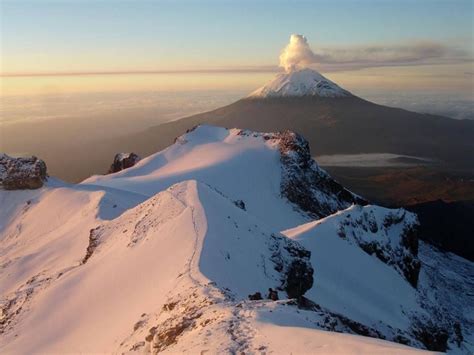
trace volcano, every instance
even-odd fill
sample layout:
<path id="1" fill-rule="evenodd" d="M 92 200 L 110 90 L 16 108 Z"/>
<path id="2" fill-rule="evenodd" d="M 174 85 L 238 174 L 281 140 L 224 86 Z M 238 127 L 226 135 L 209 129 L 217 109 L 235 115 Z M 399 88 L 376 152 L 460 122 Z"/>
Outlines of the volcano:
<path id="1" fill-rule="evenodd" d="M 309 69 L 303 69 L 301 70 L 295 70 L 277 75 L 275 79 L 266 85 L 258 89 L 249 95 L 249 98 L 274 98 L 297 97 L 324 97 L 337 98 L 354 96 L 349 92 L 341 88 L 335 83 L 331 81 L 316 71 Z"/>
<path id="2" fill-rule="evenodd" d="M 147 155 L 172 143 L 173 139 L 198 124 L 209 124 L 227 127 L 236 127 L 258 131 L 280 131 L 288 129 L 304 135 L 308 139 L 313 155 L 376 153 L 390 153 L 427 158 L 438 164 L 449 167 L 473 169 L 474 163 L 474 121 L 453 119 L 436 115 L 415 113 L 402 109 L 378 105 L 352 94 L 314 70 L 306 68 L 278 74 L 274 80 L 239 101 L 217 109 L 153 127 L 140 133 L 125 137 L 119 141 L 123 149 L 132 150 Z"/>

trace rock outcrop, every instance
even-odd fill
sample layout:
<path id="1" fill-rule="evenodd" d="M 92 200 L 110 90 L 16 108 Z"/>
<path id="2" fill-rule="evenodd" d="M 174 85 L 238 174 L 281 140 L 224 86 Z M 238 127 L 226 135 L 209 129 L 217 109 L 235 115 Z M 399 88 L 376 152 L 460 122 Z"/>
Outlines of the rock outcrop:
<path id="1" fill-rule="evenodd" d="M 112 174 L 131 167 L 138 163 L 141 159 L 138 155 L 132 152 L 133 153 L 119 153 L 115 155 L 113 164 L 111 166 L 108 172 L 108 174 Z"/>
<path id="2" fill-rule="evenodd" d="M 275 270 L 281 274 L 281 285 L 279 289 L 287 292 L 289 298 L 299 298 L 308 290 L 313 286 L 313 278 L 314 270 L 310 262 L 311 252 L 302 247 L 299 243 L 283 237 L 271 234 L 272 242 L 270 246 L 272 253 L 271 260 L 273 261 Z"/>
<path id="3" fill-rule="evenodd" d="M 245 135 L 259 136 L 268 141 L 273 141 L 277 146 L 280 153 L 281 169 L 281 186 L 280 184 L 281 195 L 291 202 L 301 210 L 312 218 L 317 219 L 328 216 L 340 210 L 347 208 L 353 204 L 362 205 L 366 205 L 367 201 L 348 190 L 332 178 L 327 172 L 320 168 L 311 155 L 308 141 L 300 135 L 292 131 L 288 130 L 276 133 L 257 133 L 245 130 L 243 130 L 238 134 Z"/>
<path id="4" fill-rule="evenodd" d="M 417 232 L 419 224 L 416 215 L 403 209 L 389 210 L 374 206 L 368 206 L 364 208 L 355 208 L 348 212 L 341 214 L 341 218 L 338 224 L 338 236 L 358 245 L 368 254 L 373 255 L 386 264 L 391 266 L 409 282 L 413 287 L 417 287 L 421 264 L 418 258 L 418 241 Z"/>
<path id="5" fill-rule="evenodd" d="M 47 178 L 47 170 L 45 162 L 35 156 L 29 157 L 23 157 L 17 158 L 11 157 L 5 154 L 0 154 L 0 186 L 7 190 L 33 189 L 37 189 L 42 187 Z"/>
<path id="6" fill-rule="evenodd" d="M 308 141 L 300 135 L 291 131 L 279 132 L 279 149 L 281 154 L 282 170 L 281 192 L 283 196 L 306 212 L 316 218 L 324 217 L 348 207 L 352 204 L 366 205 L 367 201 L 349 191 L 333 179 L 322 169 L 317 164 L 311 157 L 309 145 Z"/>

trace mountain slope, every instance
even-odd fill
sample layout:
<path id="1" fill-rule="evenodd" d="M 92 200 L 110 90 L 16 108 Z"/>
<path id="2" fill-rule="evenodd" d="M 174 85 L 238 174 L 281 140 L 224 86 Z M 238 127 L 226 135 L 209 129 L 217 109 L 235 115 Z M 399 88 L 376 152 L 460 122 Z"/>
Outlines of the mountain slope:
<path id="1" fill-rule="evenodd" d="M 294 132 L 262 133 L 200 125 L 179 138 L 171 147 L 142 160 L 132 167 L 107 176 L 94 176 L 79 185 L 69 185 L 49 177 L 42 189 L 29 191 L 0 191 L 0 201 L 9 207 L 0 209 L 0 352 L 169 352 L 254 353 L 287 351 L 321 353 L 413 353 L 418 351 L 406 346 L 464 354 L 472 352 L 472 263 L 419 245 L 416 237 L 417 217 L 403 209 L 391 210 L 369 205 L 336 182 L 311 159 L 307 142 Z"/>
<path id="2" fill-rule="evenodd" d="M 472 280 L 474 268 L 471 262 L 452 255 L 446 255 L 424 243 L 409 239 L 410 231 L 417 228 L 416 216 L 402 209 L 393 210 L 375 206 L 355 206 L 318 221 L 308 223 L 283 232 L 287 236 L 297 241 L 311 252 L 311 262 L 316 271 L 314 286 L 304 295 L 320 306 L 336 313 L 342 312 L 347 317 L 381 333 L 384 338 L 418 347 L 426 346 L 434 350 L 464 353 L 470 353 L 474 347 L 473 309 Z M 403 271 L 415 264 L 417 284 L 410 287 L 410 276 Z"/>
<path id="3" fill-rule="evenodd" d="M 288 129 L 300 133 L 309 141 L 312 151 L 315 155 L 332 154 L 389 153 L 430 158 L 445 166 L 471 169 L 474 164 L 474 144 L 472 138 L 474 134 L 474 121 L 452 119 L 445 117 L 417 113 L 375 104 L 352 95 L 335 84 L 327 80 L 330 89 L 321 91 L 317 86 L 321 82 L 313 79 L 321 77 L 319 73 L 306 69 L 299 72 L 279 75 L 274 81 L 253 93 L 249 97 L 218 109 L 156 126 L 138 134 L 121 138 L 120 143 L 128 150 L 147 155 L 170 144 L 174 138 L 194 126 L 203 123 L 227 127 L 239 127 L 263 132 L 284 130 Z"/>
<path id="4" fill-rule="evenodd" d="M 280 230 L 317 218 L 323 217 L 349 206 L 353 203 L 366 203 L 363 199 L 351 193 L 336 182 L 312 160 L 307 142 L 302 137 L 290 132 L 263 134 L 235 129 L 227 129 L 209 126 L 199 126 L 177 139 L 173 145 L 163 151 L 143 159 L 135 166 L 118 173 L 102 176 L 93 176 L 81 183 L 83 185 L 100 185 L 134 192 L 150 196 L 180 181 L 194 179 L 211 185 L 236 202 L 241 201 L 248 212 L 260 218 L 266 223 Z"/>
<path id="5" fill-rule="evenodd" d="M 34 275 L 25 283 L 8 282 L 4 278 L 19 281 L 20 275 L 11 275 L 11 270 L 20 270 L 14 264 L 21 253 L 32 256 L 19 246 L 7 251 L 5 258 L 11 262 L 3 267 L 2 287 L 13 284 L 1 292 L 8 300 L 4 312 L 7 318 L 6 335 L 3 339 L 2 352 L 18 351 L 25 352 L 63 352 L 67 349 L 90 352 L 109 351 L 119 347 L 118 341 L 133 332 L 133 325 L 141 320 L 143 312 L 159 312 L 173 292 L 175 286 L 184 283 L 183 290 L 201 292 L 206 287 L 223 297 L 245 299 L 250 292 L 271 287 L 291 291 L 295 278 L 290 283 L 287 277 L 295 261 L 309 273 L 309 283 L 302 290 L 312 285 L 312 270 L 302 249 L 295 243 L 258 226 L 247 214 L 217 192 L 204 185 L 191 181 L 173 186 L 109 222 L 102 222 L 88 234 L 80 233 L 74 237 L 82 242 L 73 244 L 68 240 L 69 252 L 65 253 L 65 238 L 52 238 L 48 234 L 49 262 L 47 266 L 38 259 L 29 260 L 27 272 Z M 58 211 L 62 206 L 45 198 L 35 209 Z M 73 223 L 83 220 L 73 216 L 63 218 L 63 225 L 71 232 L 75 229 Z M 33 242 L 27 233 L 19 235 L 20 241 L 30 246 Z M 23 300 L 17 299 L 23 288 L 29 289 Z M 89 200 L 79 211 L 97 204 Z M 27 227 L 35 227 L 35 221 L 23 221 Z M 21 301 L 23 306 L 14 308 Z M 83 243 L 88 240 L 87 249 Z M 227 294 L 220 294 L 227 289 Z"/>
<path id="6" fill-rule="evenodd" d="M 324 350 L 347 354 L 360 352 L 413 353 L 417 351 L 400 345 L 358 337 L 331 334 L 318 330 L 315 325 L 306 319 L 313 314 L 308 311 L 298 311 L 295 306 L 270 301 L 252 302 L 243 301 L 249 292 L 269 288 L 284 288 L 292 262 L 305 263 L 304 250 L 295 243 L 258 226 L 253 218 L 208 186 L 191 181 L 177 184 L 153 197 L 109 222 L 103 222 L 91 231 L 87 253 L 84 246 L 74 247 L 75 253 L 67 255 L 69 267 L 58 269 L 56 263 L 47 270 L 33 260 L 28 267 L 28 272 L 38 274 L 28 280 L 19 290 L 28 289 L 27 295 L 13 316 L 10 312 L 16 301 L 9 302 L 4 311 L 9 320 L 0 344 L 1 352 L 130 351 L 173 352 L 209 350 L 213 352 L 246 351 L 281 351 L 278 340 L 282 331 L 291 339 L 291 349 L 304 351 L 322 346 Z M 56 238 L 50 242 L 51 253 L 50 260 L 54 261 L 64 249 L 53 248 L 63 242 Z M 62 208 L 46 198 L 36 207 L 40 210 Z M 311 344 L 301 345 L 300 340 L 311 338 Z M 6 297 L 18 297 L 19 289 Z M 69 223 L 77 218 L 71 217 L 62 220 Z M 87 241 L 86 234 L 79 239 Z M 4 271 L 12 270 L 7 264 Z M 79 255 L 89 256 L 80 260 Z"/>
<path id="7" fill-rule="evenodd" d="M 8 262 L 2 266 L 2 283 L 3 307 L 1 352 L 109 352 L 138 351 L 175 353 L 184 351 L 239 352 L 281 351 L 285 347 L 294 351 L 317 351 L 347 354 L 363 352 L 416 353 L 415 349 L 374 339 L 327 333 L 316 321 L 324 316 L 308 310 L 300 310 L 289 301 L 245 301 L 248 293 L 263 292 L 269 287 L 280 288 L 280 297 L 284 298 L 292 263 L 307 265 L 307 254 L 300 246 L 263 226 L 254 218 L 210 187 L 193 181 L 188 181 L 173 186 L 109 221 L 96 220 L 97 226 L 86 234 L 73 223 L 84 220 L 73 215 L 61 217 L 62 227 L 56 227 L 42 237 L 49 240 L 48 267 L 34 259 L 28 261 L 26 281 L 5 290 L 5 277 L 20 280 L 20 275 L 11 276 L 11 271 L 21 269 L 15 264 L 19 258 L 29 258 L 31 252 L 19 247 L 1 249 Z M 25 227 L 39 228 L 40 220 L 26 217 L 47 210 L 54 214 L 64 209 L 62 204 L 47 197 L 60 191 L 71 207 L 68 197 L 78 194 L 73 190 L 65 194 L 64 188 L 48 187 L 42 192 L 47 196 L 19 217 Z M 98 201 L 87 200 L 77 211 L 96 211 Z M 26 231 L 14 237 L 29 246 L 34 237 Z M 57 229 L 67 229 L 71 234 L 69 239 L 54 238 Z M 73 246 L 71 239 L 80 239 L 81 243 Z M 71 247 L 65 254 L 64 242 Z M 282 334 L 287 341 L 281 345 Z M 304 288 L 312 287 L 310 282 Z"/>

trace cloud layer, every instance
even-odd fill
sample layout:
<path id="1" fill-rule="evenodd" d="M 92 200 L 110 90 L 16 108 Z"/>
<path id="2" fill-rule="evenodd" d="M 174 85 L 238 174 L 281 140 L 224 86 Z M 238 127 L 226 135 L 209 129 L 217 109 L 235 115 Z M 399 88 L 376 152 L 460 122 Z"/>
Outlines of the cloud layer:
<path id="1" fill-rule="evenodd" d="M 395 44 L 321 48 L 316 53 L 311 49 L 305 36 L 298 34 L 292 34 L 289 42 L 280 55 L 280 66 L 287 71 L 317 65 L 326 71 L 353 70 L 373 67 L 419 65 L 450 64 L 472 62 L 473 58 L 468 51 L 432 41 L 418 41 Z"/>
<path id="2" fill-rule="evenodd" d="M 300 34 L 291 34 L 289 43 L 282 51 L 279 58 L 279 66 L 287 71 L 307 67 L 315 66 L 322 71 L 327 72 L 356 70 L 361 69 L 383 67 L 474 63 L 473 54 L 465 44 L 464 48 L 441 42 L 429 41 L 411 41 L 402 43 L 370 44 L 343 46 L 320 47 L 314 52 L 309 45 L 307 38 Z M 84 71 L 68 72 L 0 72 L 0 77 L 66 76 L 114 75 L 135 74 L 141 75 L 148 74 L 209 74 L 232 73 L 254 73 L 275 72 L 279 69 L 274 65 L 251 65 L 247 66 L 195 67 L 191 66 L 187 68 L 141 70 L 137 69 Z M 464 76 L 472 75 L 472 71 L 465 71 Z"/>
<path id="3" fill-rule="evenodd" d="M 385 45 L 376 45 L 360 46 L 344 48 L 327 48 L 321 50 L 321 55 L 317 56 L 320 60 L 312 62 L 330 67 L 344 69 L 358 69 L 374 67 L 395 66 L 419 65 L 453 64 L 457 63 L 472 62 L 472 58 L 467 51 L 449 46 L 445 44 L 429 41 L 418 41 L 406 43 Z"/>

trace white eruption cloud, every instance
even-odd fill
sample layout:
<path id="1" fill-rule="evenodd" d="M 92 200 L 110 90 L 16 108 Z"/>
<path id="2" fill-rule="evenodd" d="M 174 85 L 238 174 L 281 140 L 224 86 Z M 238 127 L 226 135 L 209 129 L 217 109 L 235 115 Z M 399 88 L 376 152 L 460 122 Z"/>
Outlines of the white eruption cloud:
<path id="1" fill-rule="evenodd" d="M 280 55 L 280 66 L 288 72 L 317 64 L 318 69 L 325 71 L 354 70 L 375 67 L 414 65 L 452 64 L 474 62 L 473 55 L 464 49 L 460 49 L 447 44 L 430 41 L 423 41 L 402 43 L 359 45 L 360 46 L 319 48 L 317 55 L 312 51 L 305 36 L 298 34 L 292 34 L 289 42 Z"/>
<path id="2" fill-rule="evenodd" d="M 292 34 L 290 38 L 289 44 L 285 47 L 280 56 L 280 67 L 284 68 L 288 72 L 297 69 L 303 68 L 317 61 L 318 57 L 310 48 L 306 38 L 302 35 L 298 34 Z"/>

